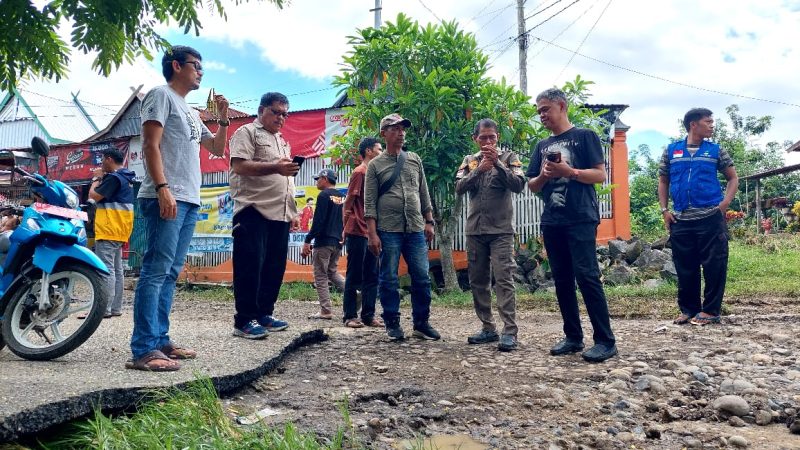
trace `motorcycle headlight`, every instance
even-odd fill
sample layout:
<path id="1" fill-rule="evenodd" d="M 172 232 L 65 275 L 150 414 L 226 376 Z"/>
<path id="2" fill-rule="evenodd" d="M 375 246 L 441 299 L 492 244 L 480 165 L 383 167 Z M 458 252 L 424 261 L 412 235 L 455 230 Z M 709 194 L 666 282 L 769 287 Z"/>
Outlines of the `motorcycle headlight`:
<path id="1" fill-rule="evenodd" d="M 79 204 L 79 202 L 78 198 L 76 194 L 72 192 L 66 191 L 65 194 L 66 198 L 66 202 L 69 207 L 73 209 L 77 208 Z"/>
<path id="2" fill-rule="evenodd" d="M 28 218 L 26 221 L 26 226 L 30 229 L 36 231 L 40 230 L 40 227 L 38 223 L 32 218 Z"/>

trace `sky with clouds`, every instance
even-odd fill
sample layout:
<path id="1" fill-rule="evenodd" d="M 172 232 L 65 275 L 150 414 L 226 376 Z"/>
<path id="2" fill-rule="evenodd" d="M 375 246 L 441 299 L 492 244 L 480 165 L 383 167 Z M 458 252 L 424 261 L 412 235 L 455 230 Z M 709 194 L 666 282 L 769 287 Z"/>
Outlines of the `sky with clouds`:
<path id="1" fill-rule="evenodd" d="M 716 112 L 716 118 L 725 118 L 725 107 L 736 102 L 745 115 L 773 115 L 773 129 L 758 142 L 800 140 L 800 83 L 796 82 L 800 67 L 800 0 L 673 0 L 660 2 L 635 0 L 527 0 L 525 7 L 531 41 L 528 53 L 529 95 L 580 76 L 594 82 L 590 102 L 626 104 L 630 106 L 620 119 L 630 126 L 629 146 L 645 143 L 659 149 L 678 132 L 679 120 L 690 107 L 705 106 Z M 205 73 L 201 90 L 191 94 L 188 101 L 203 104 L 209 87 L 229 97 L 236 108 L 253 113 L 261 93 L 272 90 L 288 93 L 293 110 L 321 108 L 331 105 L 339 92 L 329 84 L 341 66 L 342 55 L 348 51 L 347 38 L 355 29 L 372 26 L 374 0 L 291 0 L 281 11 L 269 2 L 252 1 L 235 6 L 231 0 L 222 0 L 227 6 L 228 22 L 206 11 L 200 12 L 204 26 L 200 37 L 186 36 L 168 26 L 160 30 L 171 42 L 191 45 L 203 53 Z M 518 82 L 516 0 L 383 0 L 382 20 L 392 22 L 400 11 L 423 23 L 456 20 L 463 29 L 473 33 L 493 64 L 489 76 Z M 130 86 L 163 84 L 158 61 L 137 60 L 104 79 L 91 72 L 91 57 L 74 52 L 69 79 L 57 84 L 33 82 L 24 88 L 66 97 L 68 92 L 81 92 L 80 98 L 112 108 L 127 99 Z M 800 162 L 799 153 L 788 162 Z"/>

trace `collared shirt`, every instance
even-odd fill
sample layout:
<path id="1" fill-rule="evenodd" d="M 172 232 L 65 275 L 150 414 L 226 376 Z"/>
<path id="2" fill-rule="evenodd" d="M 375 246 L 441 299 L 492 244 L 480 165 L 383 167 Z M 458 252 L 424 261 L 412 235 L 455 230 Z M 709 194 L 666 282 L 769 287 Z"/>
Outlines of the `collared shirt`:
<path id="1" fill-rule="evenodd" d="M 498 161 L 491 170 L 480 173 L 477 169 L 483 158 L 480 152 L 465 157 L 456 175 L 456 193 L 460 195 L 468 193 L 470 202 L 465 230 L 465 235 L 502 234 L 514 234 L 512 194 L 519 193 L 524 189 L 526 182 L 518 156 L 514 152 L 505 151 L 498 154 Z"/>
<path id="2" fill-rule="evenodd" d="M 362 163 L 352 172 L 349 183 L 346 197 L 343 208 L 344 232 L 346 234 L 356 236 L 368 237 L 368 231 L 364 215 L 364 187 L 366 171 L 367 166 Z"/>
<path id="3" fill-rule="evenodd" d="M 294 197 L 294 178 L 277 174 L 250 176 L 235 174 L 232 164 L 229 174 L 231 196 L 234 200 L 234 215 L 252 205 L 264 218 L 275 221 L 290 222 L 297 216 L 297 209 Z M 275 163 L 284 158 L 291 158 L 291 152 L 290 147 L 279 132 L 274 134 L 266 130 L 261 123 L 256 120 L 240 127 L 233 135 L 230 140 L 230 157 L 269 163 Z"/>
<path id="4" fill-rule="evenodd" d="M 391 178 L 397 161 L 397 155 L 392 155 L 385 151 L 369 163 L 367 170 L 365 182 L 365 218 L 373 218 L 377 220 L 377 229 L 387 232 L 402 232 L 409 233 L 423 231 L 425 226 L 423 214 L 432 210 L 431 202 L 422 162 L 418 155 L 412 152 L 407 152 L 407 158 L 402 170 L 391 188 L 382 196 L 378 198 L 379 185 Z"/>

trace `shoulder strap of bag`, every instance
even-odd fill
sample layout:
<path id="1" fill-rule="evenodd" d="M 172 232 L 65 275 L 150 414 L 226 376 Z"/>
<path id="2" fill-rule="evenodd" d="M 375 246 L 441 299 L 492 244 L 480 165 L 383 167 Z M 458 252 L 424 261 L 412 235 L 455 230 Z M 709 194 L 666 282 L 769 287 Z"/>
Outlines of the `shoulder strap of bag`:
<path id="1" fill-rule="evenodd" d="M 407 154 L 405 151 L 401 150 L 398 155 L 397 162 L 395 166 L 391 177 L 379 186 L 378 197 L 382 196 L 392 188 L 402 170 L 407 158 Z"/>

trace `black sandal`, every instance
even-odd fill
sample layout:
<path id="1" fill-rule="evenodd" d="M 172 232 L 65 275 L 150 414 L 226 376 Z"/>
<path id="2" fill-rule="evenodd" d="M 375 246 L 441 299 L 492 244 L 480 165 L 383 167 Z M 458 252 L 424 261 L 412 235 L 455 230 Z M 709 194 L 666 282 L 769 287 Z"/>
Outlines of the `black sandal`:
<path id="1" fill-rule="evenodd" d="M 159 350 L 154 350 L 149 352 L 137 359 L 128 361 L 125 365 L 126 369 L 157 372 L 163 372 L 176 371 L 180 369 L 180 365 L 171 359 Z M 159 360 L 165 360 L 171 364 L 163 365 L 150 364 L 153 362 Z"/>

